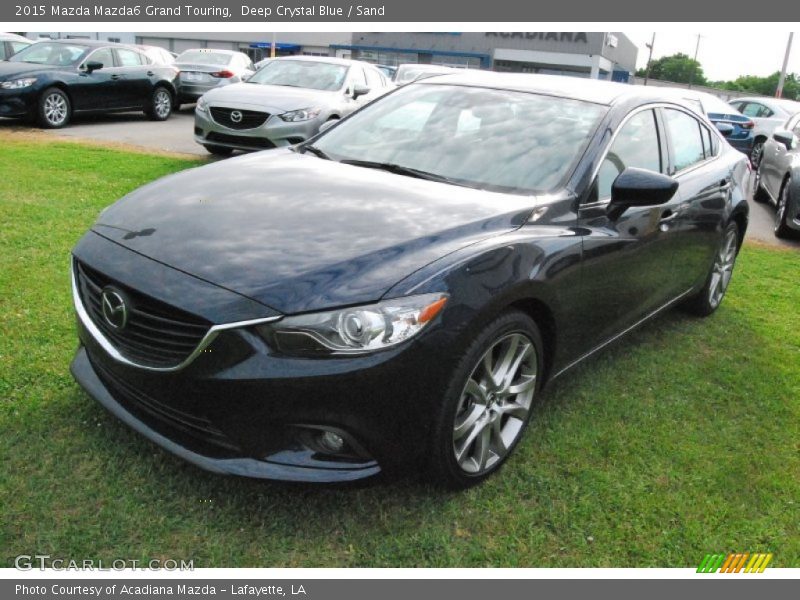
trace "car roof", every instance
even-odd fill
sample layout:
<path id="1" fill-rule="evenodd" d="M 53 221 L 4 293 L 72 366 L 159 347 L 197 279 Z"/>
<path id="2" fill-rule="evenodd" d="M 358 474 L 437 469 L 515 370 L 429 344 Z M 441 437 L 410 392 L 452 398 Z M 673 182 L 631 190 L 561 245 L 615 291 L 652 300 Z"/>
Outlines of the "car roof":
<path id="1" fill-rule="evenodd" d="M 309 62 L 316 62 L 336 64 L 347 66 L 357 65 L 374 67 L 375 66 L 364 61 L 334 57 L 295 55 L 287 56 L 277 57 L 271 60 L 280 61 L 285 61 L 289 60 Z"/>
<path id="2" fill-rule="evenodd" d="M 638 99 L 645 101 L 657 101 L 662 100 L 675 102 L 677 98 L 674 93 L 662 93 L 658 87 L 640 86 L 593 79 L 554 75 L 503 73 L 474 70 L 460 70 L 455 73 L 430 77 L 414 83 L 414 85 L 448 84 L 481 87 L 544 94 L 607 105 Z"/>
<path id="3" fill-rule="evenodd" d="M 190 48 L 181 52 L 179 55 L 188 52 L 195 52 L 200 51 L 204 53 L 215 53 L 233 55 L 244 54 L 243 52 L 223 49 L 211 48 Z"/>
<path id="4" fill-rule="evenodd" d="M 797 112 L 800 108 L 800 102 L 783 98 L 778 98 L 753 96 L 754 97 L 738 97 L 732 100 L 737 102 L 741 101 L 746 102 L 755 102 L 770 106 L 777 106 L 789 112 L 793 111 Z"/>
<path id="5" fill-rule="evenodd" d="M 0 40 L 7 41 L 18 41 L 23 42 L 33 43 L 33 41 L 23 36 L 18 35 L 13 33 L 0 32 Z"/>
<path id="6" fill-rule="evenodd" d="M 132 46 L 125 44 L 107 41 L 84 39 L 53 39 L 43 38 L 36 40 L 36 43 L 45 42 L 50 43 L 69 44 L 90 47 L 104 47 L 108 46 L 113 47 L 131 48 Z"/>

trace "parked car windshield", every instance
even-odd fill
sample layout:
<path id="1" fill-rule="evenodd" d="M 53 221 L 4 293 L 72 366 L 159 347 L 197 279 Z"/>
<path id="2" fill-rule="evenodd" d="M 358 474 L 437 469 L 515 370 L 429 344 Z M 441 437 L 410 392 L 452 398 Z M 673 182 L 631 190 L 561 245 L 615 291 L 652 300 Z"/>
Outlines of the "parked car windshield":
<path id="1" fill-rule="evenodd" d="M 554 189 L 569 172 L 582 154 L 607 107 L 583 101 L 528 93 L 438 84 L 411 84 L 398 91 L 369 105 L 317 139 L 313 145 L 333 160 L 369 161 L 419 171 L 466 186 L 515 193 L 538 193 Z"/>
<path id="2" fill-rule="evenodd" d="M 77 62 L 89 48 L 83 45 L 46 42 L 39 42 L 31 45 L 17 53 L 7 60 L 11 62 L 23 62 L 54 66 L 68 66 Z"/>
<path id="3" fill-rule="evenodd" d="M 297 87 L 326 91 L 334 91 L 342 88 L 347 74 L 347 66 L 333 63 L 313 61 L 287 60 L 274 60 L 267 63 L 249 79 L 248 83 Z"/>
<path id="4" fill-rule="evenodd" d="M 205 50 L 186 50 L 175 59 L 175 63 L 192 63 L 219 66 L 227 66 L 231 61 L 234 56 L 230 54 Z"/>

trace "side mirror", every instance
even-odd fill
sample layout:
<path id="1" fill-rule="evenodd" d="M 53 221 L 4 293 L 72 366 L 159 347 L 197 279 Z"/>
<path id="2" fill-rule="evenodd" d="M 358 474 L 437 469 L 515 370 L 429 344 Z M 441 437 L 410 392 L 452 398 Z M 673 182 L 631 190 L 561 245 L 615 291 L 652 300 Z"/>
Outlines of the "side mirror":
<path id="1" fill-rule="evenodd" d="M 352 94 L 353 99 L 357 99 L 359 96 L 366 95 L 370 93 L 370 88 L 366 86 L 358 84 L 354 86 Z"/>
<path id="2" fill-rule="evenodd" d="M 630 206 L 654 206 L 662 204 L 668 201 L 673 197 L 679 186 L 678 182 L 673 178 L 663 174 L 644 169 L 628 167 L 613 181 L 611 192 L 611 199 L 606 213 L 612 218 L 617 218 Z"/>
<path id="3" fill-rule="evenodd" d="M 789 151 L 795 148 L 797 144 L 797 139 L 793 133 L 789 131 L 780 129 L 773 132 L 772 136 L 774 140 L 780 143 L 786 147 L 787 151 Z"/>
<path id="4" fill-rule="evenodd" d="M 85 68 L 86 68 L 86 72 L 90 74 L 94 71 L 102 69 L 104 65 L 102 63 L 94 61 L 89 61 L 91 62 L 86 63 Z"/>
<path id="5" fill-rule="evenodd" d="M 734 131 L 734 127 L 727 123 L 716 122 L 715 125 L 718 131 L 726 138 L 730 136 Z"/>

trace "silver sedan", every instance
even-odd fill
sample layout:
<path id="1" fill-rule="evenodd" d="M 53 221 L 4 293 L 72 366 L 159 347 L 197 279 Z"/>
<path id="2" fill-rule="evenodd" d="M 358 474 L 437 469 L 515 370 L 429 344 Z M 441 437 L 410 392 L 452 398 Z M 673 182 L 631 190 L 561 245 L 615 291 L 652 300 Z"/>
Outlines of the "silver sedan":
<path id="1" fill-rule="evenodd" d="M 315 135 L 323 124 L 343 118 L 364 104 L 388 91 L 392 87 L 389 81 L 378 69 L 367 63 L 345 59 L 297 56 L 273 59 L 246 82 L 211 90 L 198 101 L 195 112 L 195 140 L 210 152 L 216 154 L 230 154 L 234 149 L 257 150 L 297 144 Z"/>

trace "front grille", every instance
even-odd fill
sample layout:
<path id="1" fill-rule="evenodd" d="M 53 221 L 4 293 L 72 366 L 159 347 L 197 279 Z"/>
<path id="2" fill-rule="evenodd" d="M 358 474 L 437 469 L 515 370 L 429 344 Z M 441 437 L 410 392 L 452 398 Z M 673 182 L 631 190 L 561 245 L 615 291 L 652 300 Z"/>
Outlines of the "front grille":
<path id="1" fill-rule="evenodd" d="M 136 416 L 150 421 L 154 419 L 197 440 L 229 450 L 239 450 L 238 446 L 219 429 L 195 407 L 189 405 L 181 407 L 177 401 L 164 401 L 127 382 L 90 357 L 91 364 L 98 376 L 117 402 Z"/>
<path id="2" fill-rule="evenodd" d="M 210 112 L 214 121 L 226 127 L 239 130 L 256 128 L 264 124 L 271 115 L 268 113 L 257 111 L 234 109 L 218 107 L 210 107 Z M 231 115 L 235 112 L 241 115 L 241 120 L 234 120 Z"/>
<path id="3" fill-rule="evenodd" d="M 218 142 L 247 147 L 268 149 L 273 148 L 276 146 L 266 138 L 261 138 L 241 136 L 218 133 L 219 132 L 211 132 L 206 136 L 206 140 L 210 142 Z"/>
<path id="4" fill-rule="evenodd" d="M 75 265 L 75 275 L 82 304 L 93 322 L 122 355 L 139 365 L 166 368 L 178 366 L 195 350 L 211 326 L 204 320 L 140 293 L 109 278 L 76 260 Z M 115 329 L 108 324 L 102 312 L 101 293 L 107 285 L 112 285 L 124 293 L 129 300 L 127 325 L 121 329 Z"/>

